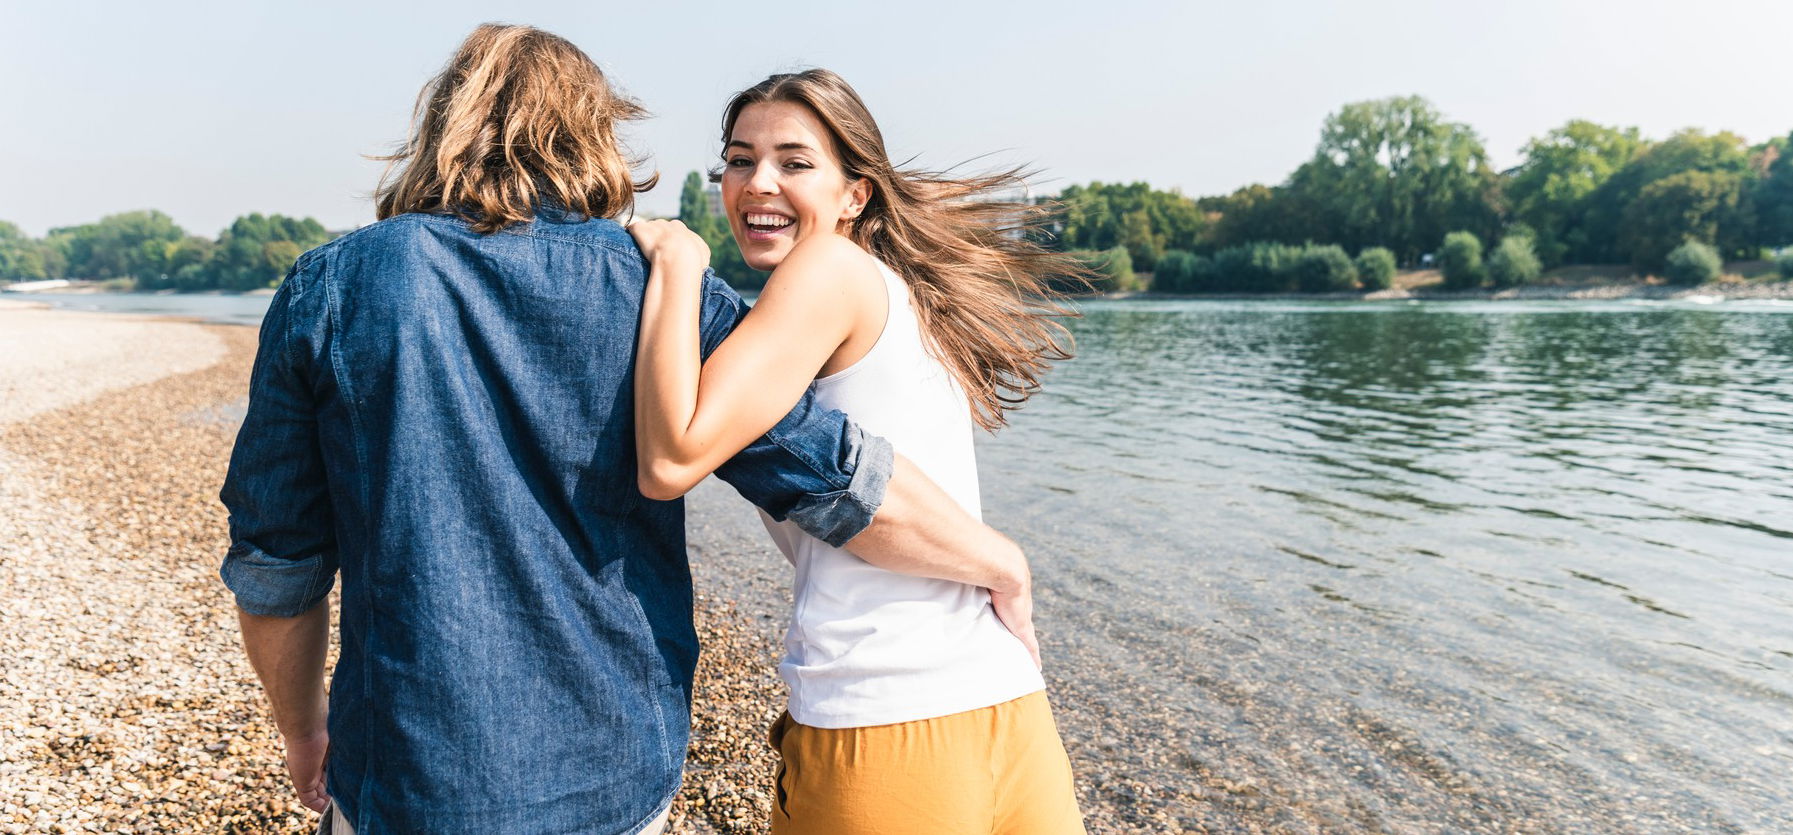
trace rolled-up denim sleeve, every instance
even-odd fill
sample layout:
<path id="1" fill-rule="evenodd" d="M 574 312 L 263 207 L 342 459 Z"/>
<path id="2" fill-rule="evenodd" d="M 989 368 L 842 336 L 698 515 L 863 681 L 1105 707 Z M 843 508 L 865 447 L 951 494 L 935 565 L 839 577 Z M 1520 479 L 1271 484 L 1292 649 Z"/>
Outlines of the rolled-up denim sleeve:
<path id="1" fill-rule="evenodd" d="M 815 538 L 838 547 L 865 529 L 882 503 L 892 470 L 893 449 L 885 439 L 866 432 L 841 412 L 817 407 L 812 392 L 806 391 L 799 403 L 770 430 L 719 468 L 715 474 L 776 520 L 789 519 Z M 748 308 L 739 295 L 712 274 L 706 274 L 700 328 L 704 356 L 708 356 L 744 316 Z"/>
<path id="2" fill-rule="evenodd" d="M 261 325 L 259 345 L 252 371 L 247 413 L 238 434 L 220 497 L 229 512 L 230 545 L 220 571 L 224 584 L 234 593 L 238 606 L 251 614 L 284 617 L 300 615 L 322 601 L 332 588 L 338 565 L 334 526 L 309 372 L 312 358 L 295 332 L 308 335 L 322 327 L 321 287 L 311 285 L 294 270 L 274 296 Z"/>

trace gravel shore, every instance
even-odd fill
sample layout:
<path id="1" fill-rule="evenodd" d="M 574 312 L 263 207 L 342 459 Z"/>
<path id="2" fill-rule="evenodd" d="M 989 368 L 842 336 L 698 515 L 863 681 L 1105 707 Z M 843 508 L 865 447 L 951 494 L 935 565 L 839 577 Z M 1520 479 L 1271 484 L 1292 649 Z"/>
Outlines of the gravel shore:
<path id="1" fill-rule="evenodd" d="M 55 832 L 305 833 L 315 818 L 291 798 L 280 747 L 262 695 L 237 641 L 234 608 L 215 571 L 225 547 L 225 513 L 216 498 L 240 416 L 256 341 L 253 329 L 34 309 L 7 303 L 0 310 L 0 494 L 0 581 L 8 591 L 0 607 L 0 814 L 0 833 Z M 691 540 L 704 657 L 700 666 L 689 768 L 668 829 L 676 833 L 763 833 L 769 811 L 772 764 L 764 732 L 783 705 L 783 689 L 774 674 L 789 574 L 746 505 L 712 480 L 692 495 Z M 1091 832 L 1182 831 L 1114 805 L 1112 788 L 1099 800 L 1082 787 Z M 1076 760 L 1096 749 L 1077 744 L 1067 723 L 1067 741 Z"/>

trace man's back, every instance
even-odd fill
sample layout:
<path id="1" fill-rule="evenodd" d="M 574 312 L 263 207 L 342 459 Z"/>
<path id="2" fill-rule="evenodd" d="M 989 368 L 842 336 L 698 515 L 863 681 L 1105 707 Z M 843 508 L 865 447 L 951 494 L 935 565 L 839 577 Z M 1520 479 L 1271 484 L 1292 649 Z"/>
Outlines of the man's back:
<path id="1" fill-rule="evenodd" d="M 650 502 L 636 490 L 631 391 L 635 334 L 645 279 L 643 259 L 617 223 L 548 216 L 484 237 L 452 217 L 408 213 L 360 230 L 303 256 L 272 303 L 264 327 L 250 407 L 223 495 L 232 512 L 232 548 L 222 572 L 246 611 L 290 617 L 317 604 L 339 564 L 342 576 L 341 652 L 330 697 L 328 789 L 361 835 L 390 831 L 622 832 L 661 809 L 676 789 L 686 746 L 689 688 L 697 654 L 680 502 Z M 737 460 L 733 482 L 762 505 L 794 502 L 795 492 L 846 492 L 859 454 L 857 429 L 801 406 L 787 421 L 805 421 L 805 451 L 764 443 Z M 741 314 L 740 301 L 716 282 L 706 295 L 704 336 L 711 348 Z"/>

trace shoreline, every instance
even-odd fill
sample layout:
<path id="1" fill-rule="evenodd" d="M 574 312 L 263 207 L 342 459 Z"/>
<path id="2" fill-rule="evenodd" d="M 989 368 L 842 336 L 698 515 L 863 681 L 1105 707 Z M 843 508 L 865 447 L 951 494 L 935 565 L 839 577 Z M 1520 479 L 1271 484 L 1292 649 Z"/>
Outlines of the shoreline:
<path id="1" fill-rule="evenodd" d="M 81 280 L 69 280 L 64 286 L 50 288 L 26 290 L 15 290 L 0 284 L 0 292 L 7 297 L 15 298 L 48 295 L 86 295 L 106 293 L 151 296 L 234 297 L 254 297 L 271 296 L 277 291 L 273 288 L 262 288 L 244 291 L 222 290 L 203 290 L 186 292 L 170 289 L 145 291 L 116 289 L 106 286 L 111 281 Z"/>
<path id="2" fill-rule="evenodd" d="M 1596 301 L 1606 300 L 1701 301 L 1793 300 L 1793 280 L 1766 282 L 1714 282 L 1692 286 L 1627 282 L 1605 282 L 1561 285 L 1537 284 L 1505 288 L 1486 288 L 1463 290 L 1436 289 L 1432 286 L 1329 293 L 1231 293 L 1197 294 L 1139 291 L 1121 292 L 1074 298 L 1098 298 L 1106 300 L 1180 301 L 1191 300 L 1234 301 L 1239 300 L 1288 301 Z"/>

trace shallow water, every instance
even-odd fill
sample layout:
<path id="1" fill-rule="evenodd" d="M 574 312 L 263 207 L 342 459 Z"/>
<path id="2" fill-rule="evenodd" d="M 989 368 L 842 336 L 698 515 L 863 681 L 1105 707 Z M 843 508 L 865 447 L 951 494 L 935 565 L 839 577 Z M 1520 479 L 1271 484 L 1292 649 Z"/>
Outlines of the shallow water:
<path id="1" fill-rule="evenodd" d="M 41 302 L 61 309 L 115 313 L 125 313 L 193 318 L 212 323 L 254 325 L 260 322 L 272 298 L 271 294 L 172 294 L 95 292 L 91 293 L 47 293 L 8 294 L 7 299 Z"/>
<path id="2" fill-rule="evenodd" d="M 1793 376 L 1793 305 L 1769 303 L 1467 303 L 1093 302 L 1074 326 L 1082 350 L 1002 434 L 979 445 L 987 519 L 1028 545 L 1041 578 L 1042 624 L 1072 670 L 1056 670 L 1071 698 L 1100 706 L 1066 723 L 1096 748 L 1083 753 L 1200 798 L 1185 823 L 1235 826 L 1258 805 L 1282 810 L 1283 826 L 1310 828 L 1786 831 L 1793 822 Z M 1133 740 L 1099 751 L 1114 733 L 1152 737 L 1174 750 L 1131 755 Z M 1131 709 L 1152 719 L 1153 729 L 1117 721 Z"/>

